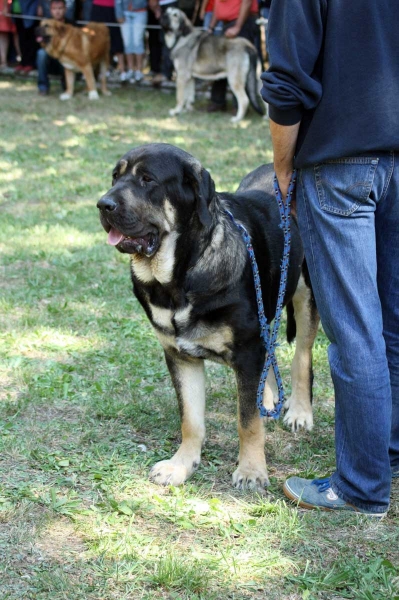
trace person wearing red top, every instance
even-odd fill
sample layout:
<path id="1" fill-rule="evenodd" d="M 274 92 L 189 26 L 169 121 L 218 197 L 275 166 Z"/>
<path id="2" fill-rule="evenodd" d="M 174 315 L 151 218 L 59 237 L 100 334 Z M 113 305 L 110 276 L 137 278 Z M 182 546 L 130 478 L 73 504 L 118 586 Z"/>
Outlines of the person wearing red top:
<path id="1" fill-rule="evenodd" d="M 10 37 L 10 34 L 16 34 L 16 28 L 10 17 L 5 14 L 11 11 L 11 3 L 6 0 L 0 0 L 0 73 L 4 73 L 8 74 L 13 73 L 14 70 L 10 67 L 8 67 L 7 60 Z"/>
<path id="2" fill-rule="evenodd" d="M 215 0 L 214 8 L 211 22 L 208 30 L 213 32 L 218 21 L 223 21 L 223 34 L 228 38 L 243 37 L 250 41 L 257 49 L 259 46 L 259 28 L 256 22 L 258 15 L 258 0 Z M 212 86 L 211 100 L 207 108 L 208 112 L 226 111 L 226 103 L 227 79 L 222 79 L 214 82 Z"/>

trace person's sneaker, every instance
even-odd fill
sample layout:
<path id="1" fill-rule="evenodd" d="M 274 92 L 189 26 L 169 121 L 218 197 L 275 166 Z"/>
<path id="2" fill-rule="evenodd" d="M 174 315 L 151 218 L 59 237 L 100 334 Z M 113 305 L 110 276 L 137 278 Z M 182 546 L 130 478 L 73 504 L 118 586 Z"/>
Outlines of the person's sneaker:
<path id="1" fill-rule="evenodd" d="M 3 74 L 7 75 L 12 74 L 14 73 L 14 69 L 5 64 L 0 66 L 0 73 Z"/>
<path id="2" fill-rule="evenodd" d="M 137 70 L 134 73 L 134 78 L 135 82 L 140 83 L 143 78 L 143 73 L 141 71 Z"/>
<path id="3" fill-rule="evenodd" d="M 326 511 L 348 511 L 361 513 L 371 517 L 383 518 L 387 512 L 379 513 L 364 511 L 358 508 L 342 499 L 335 493 L 330 484 L 330 478 L 309 480 L 304 478 L 296 477 L 292 477 L 287 479 L 283 487 L 284 494 L 291 500 L 297 503 L 298 506 L 309 509 L 318 509 Z"/>
<path id="4" fill-rule="evenodd" d="M 131 79 L 133 75 L 133 71 L 132 70 L 128 70 L 128 71 L 121 72 L 120 79 L 121 82 L 127 82 Z"/>
<path id="5" fill-rule="evenodd" d="M 48 96 L 49 94 L 49 90 L 47 89 L 39 89 L 38 92 L 39 95 L 42 96 Z"/>

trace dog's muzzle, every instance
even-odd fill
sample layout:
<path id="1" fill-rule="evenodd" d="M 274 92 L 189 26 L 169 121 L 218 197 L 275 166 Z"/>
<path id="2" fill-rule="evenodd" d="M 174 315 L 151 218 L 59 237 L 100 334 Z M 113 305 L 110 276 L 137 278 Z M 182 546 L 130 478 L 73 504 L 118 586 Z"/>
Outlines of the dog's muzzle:
<path id="1" fill-rule="evenodd" d="M 158 249 L 159 245 L 159 231 L 153 226 L 149 227 L 145 229 L 139 224 L 136 231 L 126 231 L 126 234 L 120 230 L 121 226 L 116 221 L 115 214 L 118 204 L 109 196 L 103 196 L 96 205 L 100 211 L 100 220 L 103 227 L 108 234 L 108 243 L 117 248 L 120 252 L 132 254 L 136 253 L 145 255 L 149 257 L 153 256 Z"/>

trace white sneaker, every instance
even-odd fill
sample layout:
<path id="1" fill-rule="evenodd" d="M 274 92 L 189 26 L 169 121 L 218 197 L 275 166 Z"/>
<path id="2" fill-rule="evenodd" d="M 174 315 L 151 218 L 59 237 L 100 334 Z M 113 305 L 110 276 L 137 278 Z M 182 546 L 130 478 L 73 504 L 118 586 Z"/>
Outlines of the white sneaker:
<path id="1" fill-rule="evenodd" d="M 125 82 L 130 81 L 130 79 L 134 76 L 134 72 L 131 70 L 127 70 L 129 71 L 123 72 L 121 73 L 120 80 L 121 82 Z"/>
<path id="2" fill-rule="evenodd" d="M 125 72 L 121 72 L 120 77 L 120 82 L 122 82 L 122 83 L 127 81 L 127 73 Z"/>
<path id="3" fill-rule="evenodd" d="M 143 73 L 141 71 L 137 70 L 136 70 L 134 74 L 134 78 L 136 82 L 141 82 L 141 81 L 143 78 Z"/>

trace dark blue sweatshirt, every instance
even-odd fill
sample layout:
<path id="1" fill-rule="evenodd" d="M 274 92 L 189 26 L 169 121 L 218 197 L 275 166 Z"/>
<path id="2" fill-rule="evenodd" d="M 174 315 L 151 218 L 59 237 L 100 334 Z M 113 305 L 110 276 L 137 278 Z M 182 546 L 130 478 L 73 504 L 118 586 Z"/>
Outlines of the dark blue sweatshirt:
<path id="1" fill-rule="evenodd" d="M 399 150 L 399 0 L 275 0 L 272 2 L 267 34 L 270 68 L 263 75 L 262 97 L 269 105 L 269 113 L 272 120 L 281 125 L 292 125 L 301 121 L 295 157 L 295 166 L 301 168 L 329 159 L 358 155 L 366 152 Z"/>

